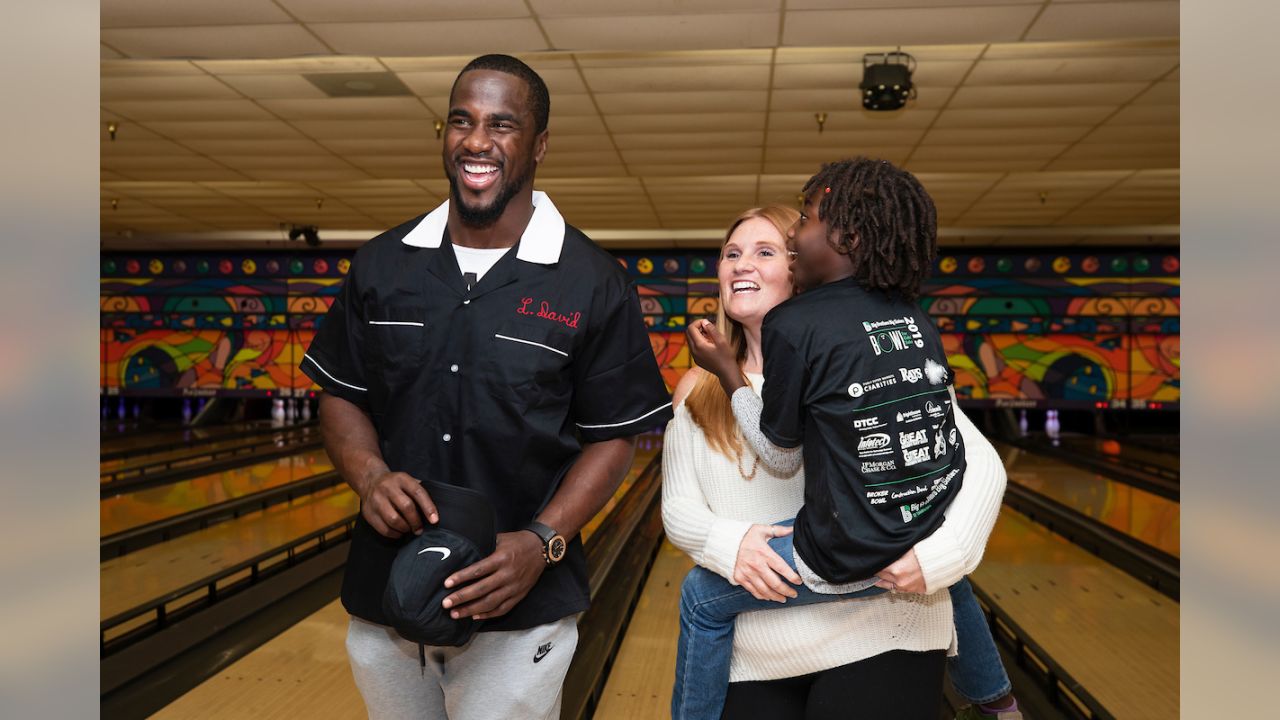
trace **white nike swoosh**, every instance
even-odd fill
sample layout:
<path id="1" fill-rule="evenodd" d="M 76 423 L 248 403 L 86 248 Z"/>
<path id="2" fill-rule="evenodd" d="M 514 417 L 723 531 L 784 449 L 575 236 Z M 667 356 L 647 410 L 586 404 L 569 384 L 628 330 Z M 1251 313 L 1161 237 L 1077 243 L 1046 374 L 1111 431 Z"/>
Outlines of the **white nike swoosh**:
<path id="1" fill-rule="evenodd" d="M 428 552 L 440 552 L 442 561 L 450 556 L 451 552 L 447 547 L 427 547 L 417 553 L 419 555 Z"/>

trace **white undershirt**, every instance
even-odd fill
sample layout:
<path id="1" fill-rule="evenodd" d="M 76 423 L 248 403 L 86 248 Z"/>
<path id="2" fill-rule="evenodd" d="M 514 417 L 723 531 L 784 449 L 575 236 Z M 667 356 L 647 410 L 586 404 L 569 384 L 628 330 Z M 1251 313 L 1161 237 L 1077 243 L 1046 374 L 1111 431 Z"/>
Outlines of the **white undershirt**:
<path id="1" fill-rule="evenodd" d="M 469 273 L 475 274 L 475 280 L 472 284 L 476 283 L 512 248 L 470 248 L 454 244 L 453 249 L 460 269 L 464 277 Z"/>

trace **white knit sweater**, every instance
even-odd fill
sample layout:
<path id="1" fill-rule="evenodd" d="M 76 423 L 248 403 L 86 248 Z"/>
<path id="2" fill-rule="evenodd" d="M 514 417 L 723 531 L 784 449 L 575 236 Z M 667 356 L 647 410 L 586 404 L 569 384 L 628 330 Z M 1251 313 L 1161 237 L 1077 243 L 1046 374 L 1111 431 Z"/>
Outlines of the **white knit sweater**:
<path id="1" fill-rule="evenodd" d="M 947 510 L 943 526 L 915 546 L 929 595 L 889 593 L 869 598 L 836 601 L 804 607 L 772 609 L 743 614 L 737 619 L 730 678 L 732 682 L 775 679 L 812 673 L 862 660 L 894 649 L 955 651 L 955 634 L 949 593 L 935 591 L 946 588 L 976 568 L 998 513 L 1006 480 L 1004 468 L 994 448 L 955 405 L 957 425 L 964 439 L 967 467 L 961 488 Z M 734 461 L 710 448 L 701 429 L 682 403 L 666 428 L 663 451 L 662 515 L 668 538 L 697 563 L 731 580 L 738 548 L 749 527 L 794 517 L 803 503 L 803 470 L 788 479 L 775 476 L 760 462 L 755 479 L 746 481 Z M 752 458 L 746 449 L 740 468 L 749 474 Z M 759 393 L 763 376 L 748 374 L 754 389 Z"/>

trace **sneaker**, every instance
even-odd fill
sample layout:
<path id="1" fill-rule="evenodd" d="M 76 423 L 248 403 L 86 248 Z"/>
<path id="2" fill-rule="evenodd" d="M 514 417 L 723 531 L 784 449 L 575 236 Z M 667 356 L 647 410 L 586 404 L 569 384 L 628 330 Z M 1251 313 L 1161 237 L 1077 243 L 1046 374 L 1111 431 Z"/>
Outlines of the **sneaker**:
<path id="1" fill-rule="evenodd" d="M 955 716 L 955 720 L 1023 720 L 1023 714 L 1018 710 L 1012 710 L 1002 711 L 994 714 L 984 713 L 977 705 L 966 705 L 961 708 Z"/>

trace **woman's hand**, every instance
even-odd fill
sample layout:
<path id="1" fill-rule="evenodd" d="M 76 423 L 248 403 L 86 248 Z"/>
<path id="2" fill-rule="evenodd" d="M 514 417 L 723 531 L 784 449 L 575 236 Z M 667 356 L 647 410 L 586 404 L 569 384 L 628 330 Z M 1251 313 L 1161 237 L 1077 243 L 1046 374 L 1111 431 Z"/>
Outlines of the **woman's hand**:
<path id="1" fill-rule="evenodd" d="M 736 356 L 730 343 L 711 321 L 703 319 L 690 324 L 686 332 L 688 338 L 690 352 L 697 365 L 717 377 L 728 394 L 732 395 L 735 390 L 744 385 Z"/>
<path id="2" fill-rule="evenodd" d="M 794 530 L 790 526 L 752 525 L 741 541 L 733 573 L 733 580 L 746 589 L 757 599 L 784 603 L 786 599 L 796 597 L 797 593 L 786 581 L 798 585 L 802 584 L 801 577 L 767 544 L 771 538 L 789 535 Z"/>
<path id="3" fill-rule="evenodd" d="M 921 568 L 913 548 L 892 564 L 877 574 L 879 580 L 875 586 L 898 592 L 926 594 L 926 587 Z"/>

